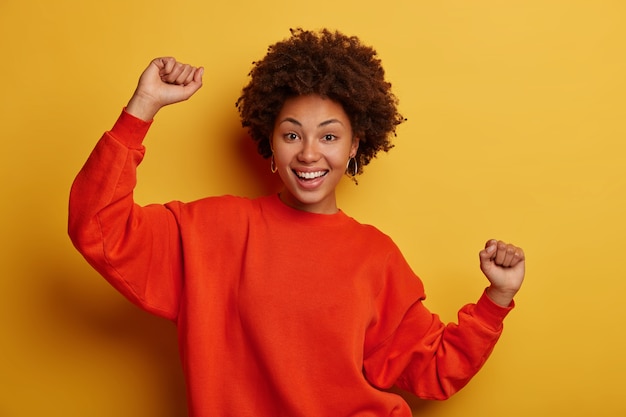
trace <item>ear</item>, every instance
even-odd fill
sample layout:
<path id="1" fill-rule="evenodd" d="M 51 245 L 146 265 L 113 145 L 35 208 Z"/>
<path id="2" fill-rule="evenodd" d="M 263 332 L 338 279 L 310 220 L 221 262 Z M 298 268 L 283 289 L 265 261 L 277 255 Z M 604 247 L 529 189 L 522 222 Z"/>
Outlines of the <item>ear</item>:
<path id="1" fill-rule="evenodd" d="M 350 157 L 352 158 L 356 156 L 360 141 L 360 139 L 356 136 L 354 137 L 353 137 L 351 146 L 350 151 Z"/>

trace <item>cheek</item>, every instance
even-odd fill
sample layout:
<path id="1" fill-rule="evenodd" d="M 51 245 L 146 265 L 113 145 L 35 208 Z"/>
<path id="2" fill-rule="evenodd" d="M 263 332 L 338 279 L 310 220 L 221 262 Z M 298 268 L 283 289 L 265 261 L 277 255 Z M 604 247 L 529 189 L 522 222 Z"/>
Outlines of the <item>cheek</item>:
<path id="1" fill-rule="evenodd" d="M 292 157 L 282 149 L 279 146 L 278 149 L 274 149 L 274 160 L 278 171 L 277 172 L 283 181 L 290 171 L 291 161 Z"/>
<path id="2" fill-rule="evenodd" d="M 348 148 L 342 147 L 342 149 L 339 149 L 331 155 L 329 155 L 329 158 L 332 158 L 333 164 L 333 165 L 338 166 L 345 166 L 350 158 L 350 156 L 352 153 L 352 148 Z"/>

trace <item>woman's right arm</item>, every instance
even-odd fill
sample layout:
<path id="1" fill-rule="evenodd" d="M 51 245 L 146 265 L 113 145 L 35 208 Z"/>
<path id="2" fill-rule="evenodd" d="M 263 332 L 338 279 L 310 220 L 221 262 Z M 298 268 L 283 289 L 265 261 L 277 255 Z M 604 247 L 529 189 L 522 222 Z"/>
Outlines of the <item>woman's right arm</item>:
<path id="1" fill-rule="evenodd" d="M 136 169 L 143 158 L 144 150 L 142 142 L 157 111 L 163 106 L 187 99 L 201 86 L 202 70 L 180 64 L 171 58 L 160 58 L 151 62 L 142 75 L 136 91 L 112 129 L 103 135 L 74 181 L 70 194 L 68 231 L 73 243 L 91 265 L 125 296 L 141 307 L 155 314 L 174 320 L 176 316 L 182 280 L 182 257 L 178 227 L 172 206 L 154 205 L 140 207 L 133 201 L 133 192 L 136 182 Z"/>

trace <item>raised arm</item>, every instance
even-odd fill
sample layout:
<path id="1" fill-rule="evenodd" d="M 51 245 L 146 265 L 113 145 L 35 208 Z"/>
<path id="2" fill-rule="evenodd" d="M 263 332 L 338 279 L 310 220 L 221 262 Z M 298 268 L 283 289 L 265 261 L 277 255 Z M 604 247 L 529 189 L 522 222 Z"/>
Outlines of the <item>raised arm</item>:
<path id="1" fill-rule="evenodd" d="M 70 192 L 68 230 L 72 242 L 89 263 L 109 281 L 120 292 L 137 305 L 155 314 L 171 319 L 176 319 L 182 282 L 182 253 L 177 221 L 175 217 L 176 203 L 166 206 L 158 204 L 142 207 L 134 203 L 133 195 L 136 179 L 136 170 L 143 158 L 145 149 L 142 143 L 154 116 L 163 106 L 188 99 L 201 87 L 202 69 L 179 63 L 173 58 L 157 58 L 151 62 L 141 76 L 136 90 L 128 104 L 111 130 L 104 133 L 75 179 Z"/>
<path id="2" fill-rule="evenodd" d="M 449 397 L 466 385 L 484 364 L 502 333 L 504 319 L 513 306 L 512 299 L 519 289 L 524 277 L 524 253 L 520 247 L 490 239 L 480 253 L 481 267 L 491 284 L 476 303 L 463 306 L 458 312 L 458 323 L 444 324 L 437 315 L 427 310 L 421 298 L 408 309 L 391 335 L 374 351 L 365 356 L 365 373 L 374 385 L 386 388 L 394 384 L 423 398 L 443 400 Z M 397 293 L 384 304 L 394 305 L 403 300 L 403 290 Z M 401 271 L 407 267 L 399 268 L 396 264 L 394 271 Z"/>

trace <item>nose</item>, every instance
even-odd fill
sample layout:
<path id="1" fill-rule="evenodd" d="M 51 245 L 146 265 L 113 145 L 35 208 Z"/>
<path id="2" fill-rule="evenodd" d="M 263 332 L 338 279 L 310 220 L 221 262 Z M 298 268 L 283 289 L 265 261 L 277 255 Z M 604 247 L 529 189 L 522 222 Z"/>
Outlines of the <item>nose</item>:
<path id="1" fill-rule="evenodd" d="M 308 139 L 303 140 L 301 149 L 298 155 L 298 160 L 304 163 L 309 163 L 317 161 L 320 157 L 319 144 L 314 140 Z"/>

